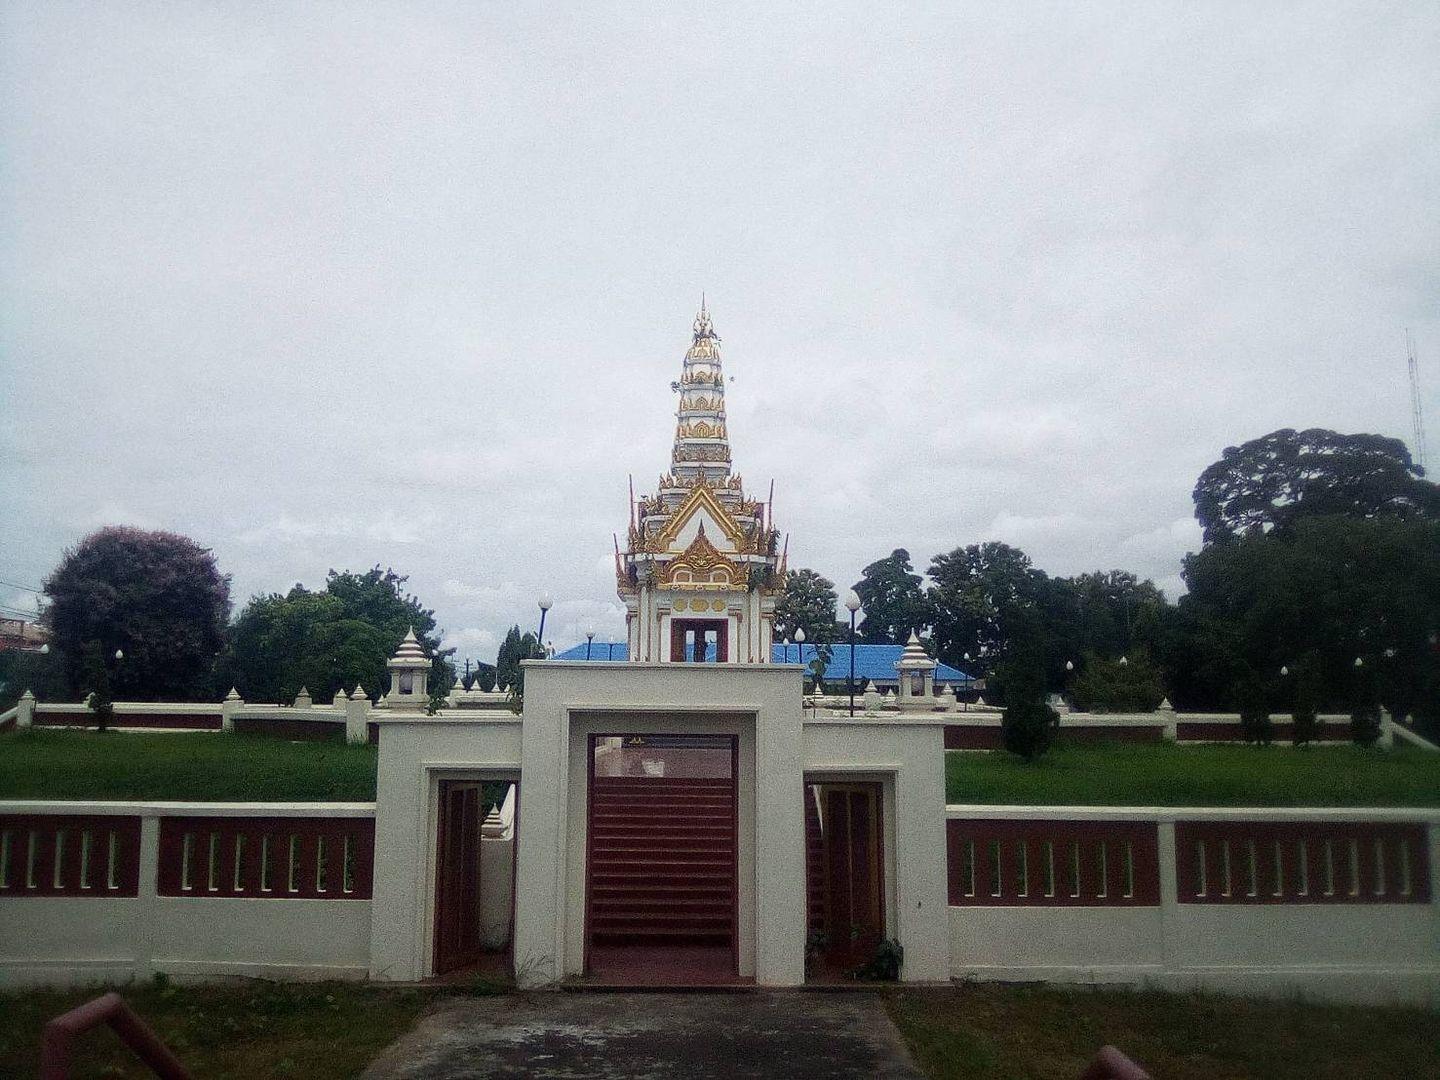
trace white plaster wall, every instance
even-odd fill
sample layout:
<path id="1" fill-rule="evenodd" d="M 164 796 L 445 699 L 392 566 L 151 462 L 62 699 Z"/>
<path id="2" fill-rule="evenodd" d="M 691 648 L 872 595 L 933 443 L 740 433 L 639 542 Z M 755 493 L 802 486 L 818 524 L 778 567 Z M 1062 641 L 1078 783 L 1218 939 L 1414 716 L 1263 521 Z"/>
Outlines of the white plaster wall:
<path id="1" fill-rule="evenodd" d="M 165 897 L 156 895 L 159 818 L 170 815 L 369 817 L 374 811 L 372 804 L 139 803 L 109 802 L 10 801 L 0 803 L 0 813 L 66 814 L 140 816 L 141 826 L 138 897 L 128 898 L 54 897 L 7 897 L 0 900 L 0 986 L 58 985 L 145 978 L 158 971 L 179 977 L 209 978 L 240 975 L 273 978 L 363 978 L 369 968 L 371 904 L 370 900 L 272 899 Z"/>
<path id="2" fill-rule="evenodd" d="M 950 977 L 950 934 L 945 915 L 947 908 L 947 872 L 945 834 L 943 720 L 862 717 L 847 718 L 806 718 L 803 735 L 804 773 L 810 779 L 879 779 L 885 786 L 886 909 L 889 932 L 899 940 L 905 951 L 902 978 L 907 981 L 939 981 Z"/>
<path id="3" fill-rule="evenodd" d="M 480 930 L 482 943 L 486 948 L 497 949 L 507 945 L 510 932 L 515 845 L 513 836 L 507 839 L 485 838 L 481 841 L 481 871 L 480 894 L 481 916 Z"/>
<path id="4" fill-rule="evenodd" d="M 436 800 L 439 778 L 517 779 L 521 758 L 520 718 L 511 714 L 377 718 L 380 724 L 370 976 L 377 979 L 414 980 L 431 975 Z M 528 826 L 529 803 L 526 786 L 521 784 L 519 834 Z"/>
<path id="5" fill-rule="evenodd" d="M 527 663 L 522 766 L 522 814 L 517 845 L 516 968 L 522 985 L 542 984 L 583 970 L 584 856 L 585 797 L 583 756 L 577 769 L 574 740 L 587 730 L 733 730 L 742 735 L 742 778 L 747 770 L 745 732 L 753 732 L 753 798 L 745 785 L 741 789 L 741 874 L 753 874 L 753 935 L 742 921 L 741 961 L 753 956 L 754 977 L 760 985 L 793 985 L 803 982 L 805 919 L 799 670 L 771 665 L 610 664 L 554 661 Z M 742 899 L 752 891 L 742 875 Z"/>
<path id="6" fill-rule="evenodd" d="M 1281 995 L 1299 993 L 1346 1001 L 1402 1001 L 1440 1007 L 1440 811 L 1360 809 L 1154 808 L 951 806 L 946 816 L 1054 821 L 1154 820 L 1159 832 L 1160 903 L 1149 907 L 1090 907 L 960 906 L 949 908 L 950 975 L 956 978 L 1142 983 L 1176 989 L 1202 987 L 1226 992 Z M 1428 824 L 1432 901 L 1414 904 L 1179 904 L 1175 871 L 1175 820 L 1222 820 L 1419 821 Z"/>
<path id="7" fill-rule="evenodd" d="M 954 977 L 993 975 L 1002 978 L 1056 979 L 1065 977 L 1097 981 L 1159 971 L 1162 965 L 1162 916 L 1160 907 L 1073 907 L 1061 908 L 978 906 L 949 907 L 949 944 Z"/>
<path id="8" fill-rule="evenodd" d="M 273 978 L 364 978 L 369 966 L 371 903 L 361 900 L 258 899 L 153 897 L 110 900 L 63 898 L 28 898 L 0 900 L 0 986 L 75 984 L 146 977 L 155 972 L 190 977 L 240 975 Z"/>

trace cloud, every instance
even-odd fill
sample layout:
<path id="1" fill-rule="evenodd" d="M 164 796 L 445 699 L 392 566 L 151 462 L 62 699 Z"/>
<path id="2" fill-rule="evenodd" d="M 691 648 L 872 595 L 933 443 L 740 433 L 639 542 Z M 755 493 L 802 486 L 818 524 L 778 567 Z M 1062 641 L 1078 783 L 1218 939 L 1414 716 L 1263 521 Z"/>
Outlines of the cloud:
<path id="1" fill-rule="evenodd" d="M 898 545 L 917 559 L 991 537 L 1020 545 L 1051 574 L 1121 567 L 1178 587 L 1179 558 L 1195 544 L 1189 490 L 1224 447 L 1286 425 L 1409 435 L 1402 328 L 1417 334 L 1428 415 L 1440 415 L 1439 316 L 1440 81 L 1433 78 L 1440 8 L 1396 2 L 1286 9 L 1183 6 L 1032 12 L 1018 6 L 936 8 L 877 24 L 867 6 L 753 9 L 741 20 L 665 5 L 543 14 L 515 6 L 353 4 L 342 21 L 306 7 L 9 5 L 0 16 L 0 194 L 11 226 L 0 254 L 0 577 L 36 582 L 95 525 L 125 523 L 178 530 L 214 549 L 238 600 L 339 569 L 393 565 L 464 648 L 490 649 L 510 625 L 533 626 L 540 592 L 557 597 L 545 631 L 559 645 L 624 630 L 611 569 L 611 532 L 624 529 L 628 474 L 645 493 L 668 464 L 676 376 L 702 289 L 723 337 L 734 461 L 756 495 L 776 479 L 776 521 L 789 532 L 791 565 L 812 566 L 842 586 Z M 704 41 L 677 66 L 677 43 Z"/>

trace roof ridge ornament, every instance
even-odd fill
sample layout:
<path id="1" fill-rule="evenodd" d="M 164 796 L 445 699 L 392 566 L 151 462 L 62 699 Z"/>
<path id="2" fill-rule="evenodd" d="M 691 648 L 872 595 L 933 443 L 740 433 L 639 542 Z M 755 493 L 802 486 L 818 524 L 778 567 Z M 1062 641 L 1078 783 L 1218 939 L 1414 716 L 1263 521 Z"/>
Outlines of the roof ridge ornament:
<path id="1" fill-rule="evenodd" d="M 703 293 L 702 294 L 702 303 L 693 324 L 693 330 L 694 342 L 698 344 L 703 340 L 720 340 L 714 331 Z"/>

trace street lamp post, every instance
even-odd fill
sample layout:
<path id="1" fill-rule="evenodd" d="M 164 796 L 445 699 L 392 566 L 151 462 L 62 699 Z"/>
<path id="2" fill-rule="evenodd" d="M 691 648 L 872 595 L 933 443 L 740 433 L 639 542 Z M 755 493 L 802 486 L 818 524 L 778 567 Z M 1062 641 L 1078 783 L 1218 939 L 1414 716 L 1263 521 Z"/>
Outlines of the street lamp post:
<path id="1" fill-rule="evenodd" d="M 845 606 L 849 613 L 850 621 L 850 658 L 849 675 L 847 681 L 847 688 L 849 696 L 849 715 L 853 717 L 855 708 L 855 637 L 856 617 L 861 605 L 860 597 L 852 588 L 847 594 L 845 601 Z"/>
<path id="2" fill-rule="evenodd" d="M 594 624 L 587 625 L 586 634 L 587 641 L 586 654 L 586 659 L 588 662 L 591 658 L 591 651 L 596 631 Z"/>
<path id="3" fill-rule="evenodd" d="M 797 663 L 803 664 L 803 643 L 806 636 L 803 627 L 797 626 L 795 630 L 794 635 L 797 647 Z M 804 673 L 802 669 L 802 694 L 804 686 Z"/>
<path id="4" fill-rule="evenodd" d="M 545 593 L 538 598 L 538 605 L 540 612 L 540 618 L 537 636 L 537 643 L 541 650 L 541 656 L 543 659 L 545 654 L 544 639 L 544 630 L 546 617 L 553 604 L 553 600 L 549 594 Z"/>

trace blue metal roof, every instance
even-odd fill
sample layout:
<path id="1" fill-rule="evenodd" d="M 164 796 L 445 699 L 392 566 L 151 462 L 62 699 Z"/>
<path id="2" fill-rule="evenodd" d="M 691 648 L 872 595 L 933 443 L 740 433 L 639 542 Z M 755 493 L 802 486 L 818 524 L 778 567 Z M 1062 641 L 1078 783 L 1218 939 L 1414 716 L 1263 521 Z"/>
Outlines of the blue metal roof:
<path id="1" fill-rule="evenodd" d="M 899 677 L 895 665 L 905 650 L 902 645 L 857 643 L 854 647 L 856 681 L 861 685 L 867 680 L 877 683 L 895 683 Z M 773 644 L 771 662 L 776 663 L 803 663 L 808 666 L 816 657 L 816 645 Z M 849 676 L 850 648 L 849 644 L 835 644 L 824 677 L 826 682 L 842 682 Z M 590 660 L 621 661 L 628 660 L 628 646 L 624 643 L 594 643 L 590 648 Z M 960 669 L 941 663 L 934 674 L 936 683 L 962 684 L 974 680 Z M 581 643 L 555 655 L 557 660 L 586 660 L 587 644 Z M 707 652 L 707 660 L 714 661 L 714 646 L 711 642 Z"/>

